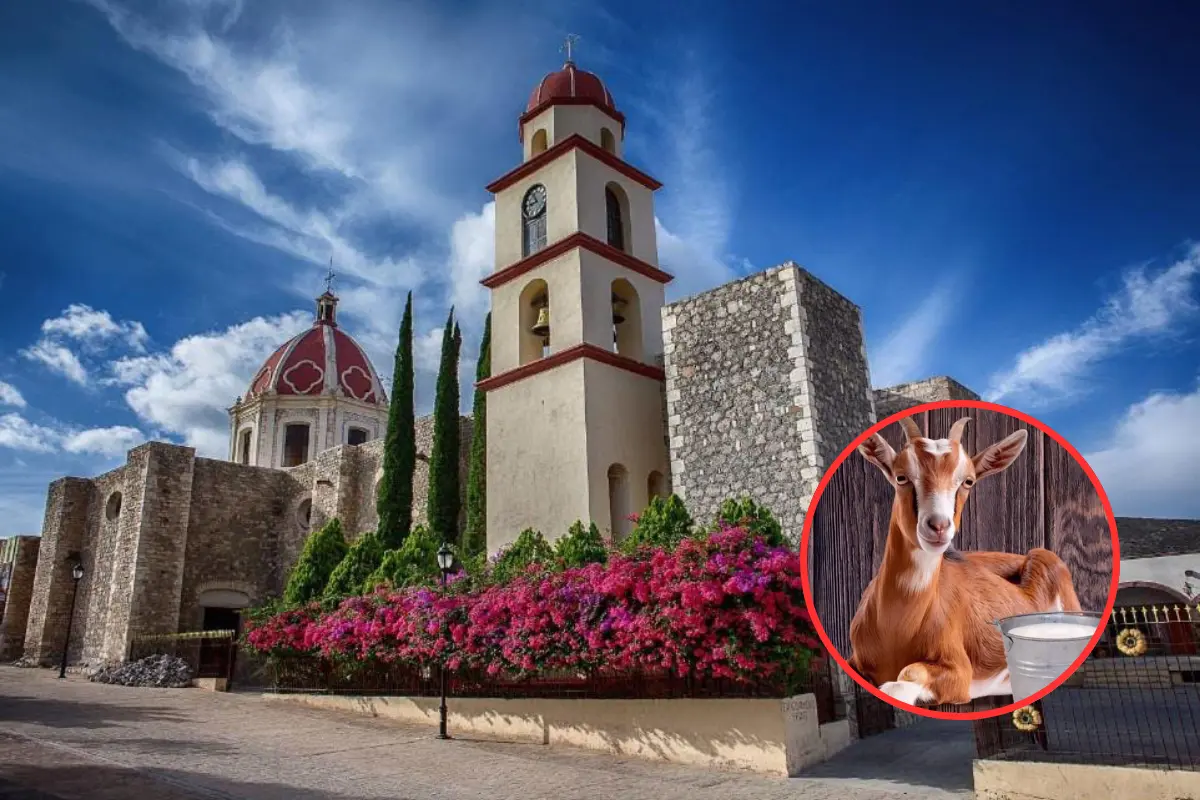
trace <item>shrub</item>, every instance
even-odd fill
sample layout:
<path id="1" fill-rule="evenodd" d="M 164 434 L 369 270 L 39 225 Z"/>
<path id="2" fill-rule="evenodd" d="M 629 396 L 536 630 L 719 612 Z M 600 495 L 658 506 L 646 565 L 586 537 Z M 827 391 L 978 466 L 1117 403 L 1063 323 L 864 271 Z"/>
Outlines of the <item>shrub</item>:
<path id="1" fill-rule="evenodd" d="M 555 556 L 560 559 L 565 567 L 580 567 L 592 563 L 604 564 L 607 560 L 608 552 L 605 543 L 596 525 L 592 523 L 585 529 L 580 521 L 576 521 L 570 528 L 567 534 L 556 541 L 554 547 Z"/>
<path id="2" fill-rule="evenodd" d="M 694 522 L 682 500 L 676 495 L 672 494 L 668 498 L 654 497 L 643 512 L 637 518 L 634 529 L 618 545 L 618 549 L 625 554 L 632 554 L 645 547 L 658 548 L 670 551 L 676 547 L 679 543 L 693 535 Z"/>
<path id="3" fill-rule="evenodd" d="M 492 580 L 498 583 L 504 583 L 526 572 L 530 566 L 537 564 L 545 565 L 550 563 L 554 556 L 554 552 L 541 533 L 532 529 L 524 529 L 513 544 L 503 549 L 495 558 L 492 571 Z"/>
<path id="4" fill-rule="evenodd" d="M 728 498 L 719 509 L 714 527 L 743 527 L 752 535 L 760 538 L 770 546 L 782 546 L 787 543 L 779 523 L 768 509 L 755 503 L 750 497 L 746 496 L 736 500 Z"/>
<path id="5" fill-rule="evenodd" d="M 320 529 L 310 535 L 306 541 L 299 559 L 289 574 L 283 597 L 284 602 L 292 606 L 300 606 L 320 597 L 329 581 L 331 574 L 344 558 L 348 550 L 339 518 L 332 518 Z"/>
<path id="6" fill-rule="evenodd" d="M 382 542 L 375 531 L 369 531 L 361 534 L 332 573 L 322 596 L 329 600 L 356 595 L 369 589 L 368 585 L 370 577 L 380 567 L 385 550 Z"/>
<path id="7" fill-rule="evenodd" d="M 437 552 L 440 546 L 440 542 L 430 529 L 423 525 L 415 525 L 400 548 L 386 551 L 378 568 L 367 579 L 366 586 L 369 590 L 385 582 L 395 588 L 435 584 L 441 575 L 437 560 Z"/>

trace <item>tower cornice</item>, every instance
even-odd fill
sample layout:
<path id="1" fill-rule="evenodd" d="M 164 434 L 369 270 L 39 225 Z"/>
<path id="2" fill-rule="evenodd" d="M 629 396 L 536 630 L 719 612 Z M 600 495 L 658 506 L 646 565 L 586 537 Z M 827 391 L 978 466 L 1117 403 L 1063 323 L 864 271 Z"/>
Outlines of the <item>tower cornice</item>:
<path id="1" fill-rule="evenodd" d="M 576 106 L 591 106 L 597 109 L 612 119 L 620 125 L 623 137 L 626 123 L 624 114 L 617 110 L 605 107 L 601 102 L 589 97 L 552 97 L 542 102 L 533 108 L 523 113 L 519 119 L 519 141 L 524 142 L 524 131 L 527 123 L 551 107 L 567 105 Z"/>
<path id="2" fill-rule="evenodd" d="M 577 248 L 585 249 L 659 283 L 665 284 L 674 280 L 672 275 L 646 262 L 595 238 L 589 234 L 582 232 L 575 232 L 533 254 L 489 275 L 480 281 L 483 286 L 493 289 L 503 285 L 527 273 L 540 265 Z"/>
<path id="3" fill-rule="evenodd" d="M 661 368 L 635 360 L 592 344 L 584 342 L 564 349 L 532 362 L 514 368 L 477 382 L 474 386 L 481 391 L 491 391 L 577 360 L 586 358 L 618 368 L 653 380 L 665 381 L 665 371 Z"/>
<path id="4" fill-rule="evenodd" d="M 486 190 L 494 194 L 512 185 L 568 152 L 578 149 L 652 191 L 661 188 L 662 183 L 592 142 L 579 134 L 573 134 L 497 179 L 487 186 Z"/>

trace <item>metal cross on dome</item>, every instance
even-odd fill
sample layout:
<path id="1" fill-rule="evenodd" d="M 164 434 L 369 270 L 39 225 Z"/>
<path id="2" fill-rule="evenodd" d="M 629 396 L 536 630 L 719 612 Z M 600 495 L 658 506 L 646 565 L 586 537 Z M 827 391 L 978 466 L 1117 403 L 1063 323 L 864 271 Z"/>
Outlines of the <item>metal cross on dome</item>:
<path id="1" fill-rule="evenodd" d="M 333 270 L 333 261 L 331 257 L 329 269 L 325 278 L 326 288 L 326 292 L 332 293 L 332 287 L 335 274 Z"/>
<path id="2" fill-rule="evenodd" d="M 559 48 L 561 52 L 566 52 L 566 63 L 572 63 L 572 50 L 574 43 L 580 39 L 580 36 L 573 34 L 567 34 L 565 38 L 563 46 Z"/>

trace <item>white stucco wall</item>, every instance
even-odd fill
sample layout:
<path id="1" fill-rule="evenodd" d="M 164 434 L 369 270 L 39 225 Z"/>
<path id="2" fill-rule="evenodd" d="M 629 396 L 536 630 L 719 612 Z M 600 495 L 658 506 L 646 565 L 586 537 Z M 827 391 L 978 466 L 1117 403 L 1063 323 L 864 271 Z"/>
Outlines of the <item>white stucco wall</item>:
<path id="1" fill-rule="evenodd" d="M 1191 598 L 1200 595 L 1200 579 L 1188 578 L 1185 573 L 1189 570 L 1200 573 L 1200 553 L 1193 554 L 1166 556 L 1138 559 L 1122 559 L 1120 565 L 1119 585 L 1124 586 L 1136 583 L 1150 583 L 1159 584 Z"/>

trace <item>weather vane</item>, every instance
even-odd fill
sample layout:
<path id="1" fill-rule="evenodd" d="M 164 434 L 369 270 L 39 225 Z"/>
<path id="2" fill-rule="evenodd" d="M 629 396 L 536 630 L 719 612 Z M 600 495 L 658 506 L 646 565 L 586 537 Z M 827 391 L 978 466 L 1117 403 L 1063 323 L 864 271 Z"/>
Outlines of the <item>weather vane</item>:
<path id="1" fill-rule="evenodd" d="M 335 274 L 333 270 L 333 260 L 331 256 L 329 269 L 325 278 L 326 290 L 328 293 L 332 293 L 332 287 Z"/>
<path id="2" fill-rule="evenodd" d="M 581 38 L 575 34 L 567 34 L 563 45 L 560 49 L 560 51 L 565 52 L 567 63 L 572 63 L 572 49 L 574 44 Z"/>

